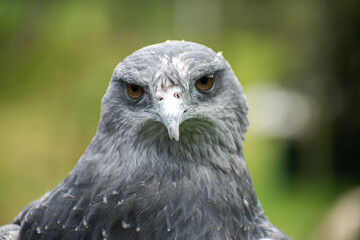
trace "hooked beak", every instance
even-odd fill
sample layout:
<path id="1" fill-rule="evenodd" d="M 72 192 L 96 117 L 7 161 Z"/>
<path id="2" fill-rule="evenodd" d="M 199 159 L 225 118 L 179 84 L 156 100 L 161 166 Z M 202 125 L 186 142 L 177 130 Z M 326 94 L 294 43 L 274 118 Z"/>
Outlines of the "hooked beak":
<path id="1" fill-rule="evenodd" d="M 179 142 L 179 125 L 183 122 L 185 117 L 184 114 L 185 111 L 184 104 L 181 97 L 181 90 L 178 86 L 174 86 L 161 91 L 157 93 L 158 103 L 158 113 L 160 117 L 160 121 L 165 125 L 168 131 L 170 139 L 174 139 Z"/>

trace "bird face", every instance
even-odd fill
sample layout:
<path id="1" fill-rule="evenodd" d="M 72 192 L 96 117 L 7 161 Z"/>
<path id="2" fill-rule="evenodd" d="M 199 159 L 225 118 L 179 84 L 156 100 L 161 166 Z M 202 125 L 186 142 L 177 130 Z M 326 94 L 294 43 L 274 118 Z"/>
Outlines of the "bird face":
<path id="1" fill-rule="evenodd" d="M 185 102 L 183 95 L 187 91 L 176 85 L 172 86 L 159 89 L 156 93 L 157 107 L 157 111 L 159 115 L 159 121 L 165 125 L 168 130 L 170 139 L 174 139 L 179 142 L 179 127 L 182 122 L 186 120 L 191 118 L 187 113 L 191 108 L 195 109 L 197 105 L 194 100 L 191 104 L 186 104 L 186 100 Z M 196 90 L 202 94 L 210 94 L 213 86 L 214 86 L 214 74 L 210 74 L 201 77 L 196 81 L 195 86 Z"/>
<path id="2" fill-rule="evenodd" d="M 173 142 L 184 140 L 188 141 L 194 137 L 200 141 L 209 141 L 213 138 L 218 139 L 220 135 L 229 135 L 227 138 L 233 141 L 245 131 L 247 124 L 247 112 L 246 101 L 239 83 L 226 60 L 221 55 L 202 45 L 188 42 L 169 41 L 167 42 L 146 47 L 137 51 L 125 59 L 115 68 L 113 76 L 106 94 L 103 99 L 101 118 L 99 126 L 99 131 L 116 134 L 120 137 L 124 136 L 145 139 L 149 138 Z"/>

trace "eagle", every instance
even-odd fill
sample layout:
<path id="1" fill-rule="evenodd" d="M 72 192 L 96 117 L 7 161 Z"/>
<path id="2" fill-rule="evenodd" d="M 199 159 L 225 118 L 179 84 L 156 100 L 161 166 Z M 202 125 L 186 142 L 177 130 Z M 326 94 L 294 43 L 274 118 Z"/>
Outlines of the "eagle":
<path id="1" fill-rule="evenodd" d="M 270 223 L 257 197 L 244 157 L 243 140 L 249 122 L 247 116 L 247 102 L 241 86 L 229 64 L 222 55 L 201 44 L 183 41 L 168 41 L 145 47 L 133 53 L 117 65 L 102 101 L 99 123 L 96 134 L 76 165 L 66 178 L 51 191 L 28 205 L 10 224 L 0 227 L 0 239 L 37 240 L 79 239 L 94 240 L 151 239 L 291 239 Z"/>

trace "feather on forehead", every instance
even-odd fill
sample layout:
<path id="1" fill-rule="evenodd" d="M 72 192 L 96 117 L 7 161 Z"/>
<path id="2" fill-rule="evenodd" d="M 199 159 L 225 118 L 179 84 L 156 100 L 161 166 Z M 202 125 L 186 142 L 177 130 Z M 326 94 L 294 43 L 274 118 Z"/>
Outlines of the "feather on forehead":
<path id="1" fill-rule="evenodd" d="M 209 48 L 200 44 L 182 41 L 168 41 L 166 42 L 145 47 L 135 52 L 123 60 L 115 69 L 113 79 L 121 79 L 135 84 L 146 85 L 152 85 L 156 89 L 172 86 L 172 85 L 179 86 L 183 88 L 188 88 L 189 80 L 200 75 L 210 74 L 216 71 L 224 69 L 226 65 L 224 59 L 221 55 L 217 54 Z"/>

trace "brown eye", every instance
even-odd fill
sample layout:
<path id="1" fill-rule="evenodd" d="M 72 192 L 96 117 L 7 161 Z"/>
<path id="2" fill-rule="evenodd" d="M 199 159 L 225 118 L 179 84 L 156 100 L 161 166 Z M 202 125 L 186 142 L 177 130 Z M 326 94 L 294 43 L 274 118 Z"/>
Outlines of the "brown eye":
<path id="1" fill-rule="evenodd" d="M 140 86 L 133 84 L 126 84 L 125 87 L 126 92 L 129 97 L 133 99 L 136 99 L 140 97 L 141 95 L 142 97 L 143 92 L 143 88 L 140 87 Z"/>
<path id="2" fill-rule="evenodd" d="M 214 83 L 214 78 L 211 74 L 211 76 L 205 76 L 201 77 L 198 81 L 197 79 L 196 85 L 197 89 L 201 92 L 202 91 L 207 91 L 211 89 L 213 87 Z"/>

